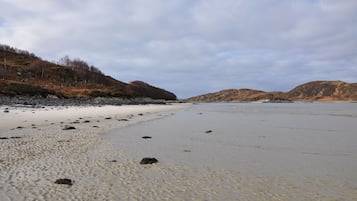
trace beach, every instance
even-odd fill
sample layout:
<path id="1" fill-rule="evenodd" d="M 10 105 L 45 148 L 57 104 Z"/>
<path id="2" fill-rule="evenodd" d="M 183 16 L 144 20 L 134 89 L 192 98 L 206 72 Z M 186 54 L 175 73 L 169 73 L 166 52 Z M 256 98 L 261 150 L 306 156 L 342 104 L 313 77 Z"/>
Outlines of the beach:
<path id="1" fill-rule="evenodd" d="M 0 144 L 0 200 L 202 200 L 357 200 L 357 178 L 355 172 L 357 165 L 356 134 L 356 104 L 339 105 L 309 104 L 203 104 L 196 105 L 183 104 L 168 105 L 99 106 L 34 108 L 28 107 L 0 107 Z M 139 164 L 143 157 L 155 157 L 159 163 L 145 165 Z M 71 185 L 55 183 L 57 179 L 66 179 L 72 180 Z"/>
<path id="2" fill-rule="evenodd" d="M 0 125 L 0 201 L 12 200 L 16 201 L 27 200 L 138 200 L 137 189 L 125 189 L 127 183 L 137 180 L 145 169 L 134 159 L 124 159 L 121 152 L 108 141 L 103 139 L 102 135 L 112 129 L 126 126 L 140 122 L 164 117 L 179 109 L 188 107 L 184 105 L 133 105 L 129 106 L 104 106 L 60 107 L 44 107 L 36 108 L 20 106 L 1 106 Z M 55 184 L 56 179 L 66 179 L 73 181 L 73 185 Z M 70 127 L 75 128 L 65 130 Z"/>
<path id="3" fill-rule="evenodd" d="M 167 191 L 174 191 L 173 196 L 168 196 L 168 200 L 213 200 L 357 200 L 357 176 L 355 172 L 357 168 L 357 149 L 355 145 L 357 138 L 356 131 L 357 105 L 348 103 L 313 103 L 268 104 L 240 103 L 238 104 L 198 104 L 162 119 L 146 122 L 112 131 L 105 137 L 122 150 L 125 155 L 135 159 L 147 156 L 156 157 L 160 162 L 160 173 L 155 168 L 148 171 L 151 175 L 154 184 Z M 145 135 L 150 135 L 151 139 L 141 139 Z"/>

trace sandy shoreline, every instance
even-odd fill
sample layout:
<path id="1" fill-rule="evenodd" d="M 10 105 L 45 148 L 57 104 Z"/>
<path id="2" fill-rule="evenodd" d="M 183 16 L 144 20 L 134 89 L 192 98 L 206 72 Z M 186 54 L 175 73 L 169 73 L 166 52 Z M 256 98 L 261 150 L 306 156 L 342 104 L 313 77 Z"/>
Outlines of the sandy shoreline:
<path id="1" fill-rule="evenodd" d="M 351 188 L 350 184 L 323 177 L 306 177 L 283 175 L 267 176 L 254 174 L 250 175 L 243 172 L 217 168 L 199 168 L 179 163 L 167 163 L 165 158 L 158 158 L 160 162 L 152 165 L 139 165 L 141 157 L 133 157 L 102 136 L 115 128 L 121 128 L 143 122 L 167 116 L 178 116 L 179 111 L 191 110 L 190 105 L 178 105 L 111 106 L 97 107 L 49 107 L 37 109 L 29 108 L 16 108 L 8 107 L 10 112 L 4 112 L 6 107 L 0 107 L 0 137 L 5 138 L 0 140 L 0 200 L 108 200 L 356 200 L 357 188 Z M 154 133 L 148 129 L 134 138 L 140 140 L 141 135 L 146 134 L 162 140 L 165 133 Z M 53 183 L 60 178 L 69 178 L 75 182 L 72 186 L 63 185 Z M 208 112 L 201 114 L 192 109 L 193 114 L 204 120 Z M 208 124 L 205 120 L 201 127 L 209 129 L 214 123 Z M 65 125 L 74 126 L 75 130 L 62 130 Z M 182 147 L 196 152 L 198 147 Z M 199 129 L 198 135 L 204 134 L 205 130 Z M 177 129 L 175 132 L 183 131 L 189 127 Z M 213 135 L 220 129 L 213 127 Z M 174 137 L 170 140 L 179 140 Z M 248 148 L 242 147 L 243 151 Z"/>
<path id="2" fill-rule="evenodd" d="M 131 161 L 123 158 L 121 153 L 107 141 L 103 140 L 102 135 L 111 129 L 125 126 L 152 119 L 159 118 L 185 106 L 181 105 L 152 105 L 136 106 L 127 106 L 79 107 L 47 107 L 38 109 L 28 108 L 0 107 L 1 114 L 0 119 L 1 124 L 0 129 L 0 183 L 0 200 L 106 200 L 139 200 L 134 189 L 130 189 L 134 192 L 122 188 L 125 183 L 135 180 L 140 174 L 141 168 L 136 161 Z M 60 178 L 68 178 L 74 180 L 74 185 L 70 187 L 53 183 Z M 62 130 L 66 125 L 75 126 L 75 130 Z"/>

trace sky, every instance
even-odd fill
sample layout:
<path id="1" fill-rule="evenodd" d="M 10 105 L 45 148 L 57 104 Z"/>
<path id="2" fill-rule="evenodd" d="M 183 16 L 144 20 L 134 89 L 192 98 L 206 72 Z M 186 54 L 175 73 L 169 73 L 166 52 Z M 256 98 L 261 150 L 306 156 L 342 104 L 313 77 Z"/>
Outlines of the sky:
<path id="1" fill-rule="evenodd" d="M 288 91 L 300 84 L 315 80 L 340 80 L 348 82 L 357 82 L 357 0 L 142 0 L 30 0 L 0 0 L 0 43 L 5 44 L 34 53 L 44 59 L 51 61 L 57 61 L 66 55 L 84 60 L 100 69 L 106 74 L 125 82 L 140 80 L 175 93 L 180 99 L 225 89 L 248 88 L 269 91 Z"/>

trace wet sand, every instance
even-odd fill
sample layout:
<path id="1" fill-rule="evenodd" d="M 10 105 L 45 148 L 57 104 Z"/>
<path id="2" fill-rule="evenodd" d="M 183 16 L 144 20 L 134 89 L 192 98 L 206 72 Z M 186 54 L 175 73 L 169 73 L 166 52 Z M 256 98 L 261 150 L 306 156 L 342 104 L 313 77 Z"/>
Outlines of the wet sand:
<path id="1" fill-rule="evenodd" d="M 114 128 L 122 127 L 162 117 L 187 106 L 183 105 L 145 105 L 143 106 L 115 106 L 93 107 L 55 107 L 35 108 L 13 107 L 0 106 L 0 113 L 0 201 L 11 200 L 15 201 L 30 200 L 146 200 L 146 190 L 134 185 L 128 185 L 142 180 L 146 169 L 137 160 L 126 157 L 108 141 L 102 138 L 103 134 Z M 63 184 L 56 184 L 55 180 L 65 178 L 75 181 L 72 186 Z M 74 130 L 62 130 L 70 126 L 74 127 Z"/>
<path id="2" fill-rule="evenodd" d="M 141 189 L 146 189 L 149 194 L 154 194 L 163 199 L 172 200 L 357 200 L 357 145 L 356 125 L 357 115 L 357 104 L 331 103 L 329 104 L 208 104 L 198 105 L 162 119 L 142 123 L 112 131 L 105 136 L 128 158 L 156 157 L 159 161 L 157 165 L 148 167 L 143 175 L 148 177 L 146 181 L 138 184 Z M 151 136 L 144 140 L 142 136 Z"/>

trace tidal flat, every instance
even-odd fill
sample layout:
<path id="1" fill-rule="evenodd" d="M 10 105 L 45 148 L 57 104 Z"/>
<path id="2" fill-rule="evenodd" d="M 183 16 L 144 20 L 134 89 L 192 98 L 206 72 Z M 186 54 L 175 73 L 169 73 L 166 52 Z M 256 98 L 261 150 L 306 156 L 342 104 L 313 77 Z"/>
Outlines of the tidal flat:
<path id="1" fill-rule="evenodd" d="M 155 157 L 160 163 L 148 166 L 142 174 L 147 179 L 142 183 L 138 182 L 134 185 L 159 198 L 174 200 L 355 200 L 357 196 L 357 143 L 357 103 L 295 103 L 273 104 L 244 103 L 234 104 L 226 104 L 197 104 L 163 118 L 132 125 L 109 132 L 105 137 L 127 157 L 138 160 L 144 157 Z"/>

